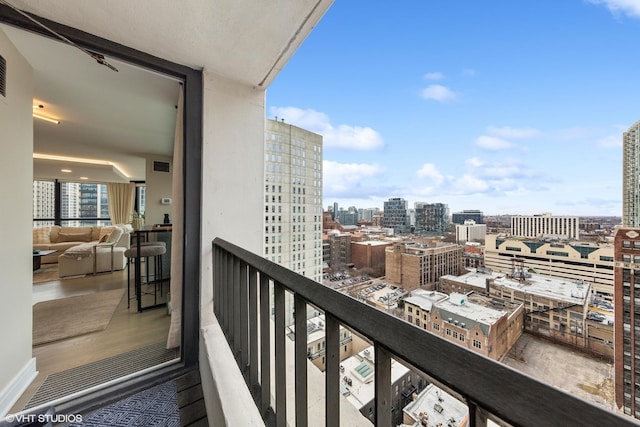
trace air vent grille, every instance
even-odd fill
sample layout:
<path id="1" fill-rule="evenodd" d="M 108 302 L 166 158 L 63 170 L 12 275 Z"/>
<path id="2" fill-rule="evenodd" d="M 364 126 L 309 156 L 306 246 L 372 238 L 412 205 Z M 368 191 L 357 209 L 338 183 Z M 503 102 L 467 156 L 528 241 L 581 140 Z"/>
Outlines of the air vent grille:
<path id="1" fill-rule="evenodd" d="M 170 166 L 169 162 L 158 161 L 154 161 L 153 164 L 153 171 L 162 172 L 170 172 Z"/>
<path id="2" fill-rule="evenodd" d="M 6 97 L 6 61 L 4 57 L 0 55 L 0 96 L 5 97 Z"/>

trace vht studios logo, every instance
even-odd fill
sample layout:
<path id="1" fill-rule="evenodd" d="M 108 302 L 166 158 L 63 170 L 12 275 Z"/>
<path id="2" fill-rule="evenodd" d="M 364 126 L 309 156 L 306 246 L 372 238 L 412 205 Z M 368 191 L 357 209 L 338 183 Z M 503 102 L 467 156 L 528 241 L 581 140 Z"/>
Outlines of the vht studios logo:
<path id="1" fill-rule="evenodd" d="M 10 414 L 6 416 L 5 421 L 11 424 L 14 423 L 44 423 L 42 424 L 51 423 L 80 423 L 84 420 L 81 414 L 71 414 L 70 415 L 64 414 L 18 414 L 14 415 Z M 1 427 L 4 423 L 0 423 Z"/>

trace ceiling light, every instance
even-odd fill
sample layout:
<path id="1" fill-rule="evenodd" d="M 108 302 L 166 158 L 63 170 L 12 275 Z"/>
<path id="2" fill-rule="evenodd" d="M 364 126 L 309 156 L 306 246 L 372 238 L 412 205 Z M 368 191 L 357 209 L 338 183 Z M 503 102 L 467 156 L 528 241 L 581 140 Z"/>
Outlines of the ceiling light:
<path id="1" fill-rule="evenodd" d="M 51 123 L 57 124 L 61 124 L 59 120 L 48 117 L 35 113 L 34 113 L 31 115 L 35 118 L 36 118 L 47 121 Z"/>
<path id="2" fill-rule="evenodd" d="M 73 171 L 69 169 L 61 169 L 61 172 L 67 173 L 71 173 Z"/>
<path id="3" fill-rule="evenodd" d="M 112 162 L 103 160 L 83 158 L 70 157 L 66 156 L 53 155 L 38 153 L 33 153 L 33 158 L 55 160 L 82 163 L 100 164 L 105 165 L 114 165 Z"/>
<path id="4" fill-rule="evenodd" d="M 107 165 L 112 167 L 116 172 L 124 177 L 128 177 L 117 165 L 112 162 L 104 160 L 93 159 L 83 158 L 79 158 L 64 156 L 54 155 L 39 153 L 33 153 L 33 158 L 36 159 L 54 160 L 59 161 L 77 163 L 86 163 L 98 165 Z M 80 167 L 84 167 L 81 164 Z"/>
<path id="5" fill-rule="evenodd" d="M 88 177 L 82 176 L 79 178 L 82 180 L 88 180 Z"/>

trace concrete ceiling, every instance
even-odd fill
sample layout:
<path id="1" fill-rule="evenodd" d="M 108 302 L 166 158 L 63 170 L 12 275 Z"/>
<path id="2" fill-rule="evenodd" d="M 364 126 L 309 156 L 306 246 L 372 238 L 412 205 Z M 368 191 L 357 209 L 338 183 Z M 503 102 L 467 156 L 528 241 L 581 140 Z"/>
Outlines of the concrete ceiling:
<path id="1" fill-rule="evenodd" d="M 264 88 L 268 86 L 331 4 L 333 0 L 272 0 L 265 2 L 250 0 L 111 0 L 107 2 L 80 0 L 7 0 L 13 6 L 47 19 L 58 22 L 164 59 L 232 79 L 257 88 Z M 111 58 L 106 59 L 120 71 L 116 73 L 98 64 L 81 51 L 66 44 L 5 25 L 0 23 L 0 28 L 33 66 L 35 79 L 34 101 L 44 106 L 44 114 L 59 119 L 61 123 L 57 125 L 34 119 L 34 153 L 110 161 L 129 179 L 144 180 L 145 155 L 171 156 L 172 150 L 179 85 L 177 81 L 132 66 Z M 105 180 L 104 172 L 113 181 L 123 181 L 122 176 L 111 168 L 96 167 L 95 177 L 88 177 L 92 181 Z M 47 161 L 48 172 L 43 161 L 35 160 L 34 168 L 44 174 L 52 174 L 51 161 Z M 67 174 L 48 178 L 70 179 Z"/>

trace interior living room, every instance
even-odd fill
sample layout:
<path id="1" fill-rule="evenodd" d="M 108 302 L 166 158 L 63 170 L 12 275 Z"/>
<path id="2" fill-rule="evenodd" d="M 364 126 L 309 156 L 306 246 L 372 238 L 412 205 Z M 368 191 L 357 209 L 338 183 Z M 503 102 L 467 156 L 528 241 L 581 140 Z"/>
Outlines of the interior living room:
<path id="1" fill-rule="evenodd" d="M 61 40 L 50 39 L 7 25 L 0 25 L 0 30 L 33 67 L 33 354 L 38 375 L 11 409 L 12 413 L 30 409 L 107 382 L 179 358 L 179 342 L 167 343 L 171 320 L 171 256 L 180 251 L 172 247 L 174 230 L 170 219 L 182 215 L 172 197 L 173 163 L 177 119 L 181 113 L 181 81 L 115 60 L 109 60 L 110 68 L 98 64 L 83 51 Z M 102 374 L 106 363 L 118 368 L 112 375 Z"/>

